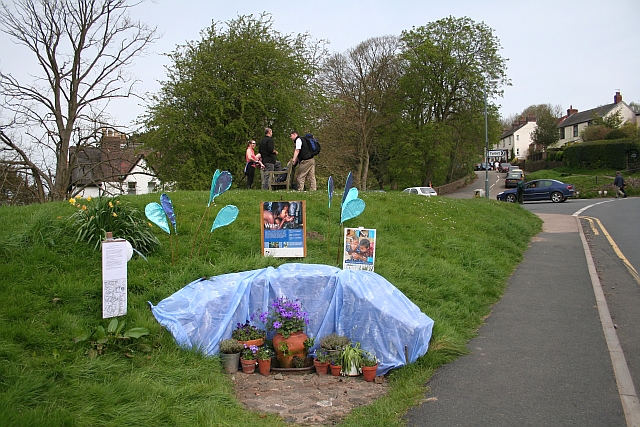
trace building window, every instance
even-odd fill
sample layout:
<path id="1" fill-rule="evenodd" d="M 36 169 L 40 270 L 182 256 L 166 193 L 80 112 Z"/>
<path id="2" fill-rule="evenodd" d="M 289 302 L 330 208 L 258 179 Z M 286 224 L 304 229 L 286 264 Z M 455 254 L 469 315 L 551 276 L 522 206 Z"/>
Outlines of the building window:
<path id="1" fill-rule="evenodd" d="M 136 193 L 136 182 L 128 182 L 128 194 L 131 195 L 135 195 Z"/>
<path id="2" fill-rule="evenodd" d="M 516 135 L 516 140 L 519 141 L 519 135 Z"/>
<path id="3" fill-rule="evenodd" d="M 519 156 L 520 155 L 519 148 L 516 148 L 516 156 Z"/>
<path id="4" fill-rule="evenodd" d="M 565 139 L 565 128 L 563 127 L 561 128 L 560 129 L 560 139 Z"/>
<path id="5" fill-rule="evenodd" d="M 573 128 L 573 137 L 578 137 L 578 125 L 574 125 Z"/>
<path id="6" fill-rule="evenodd" d="M 148 184 L 148 193 L 152 193 L 157 191 L 157 183 L 153 181 L 150 181 Z"/>

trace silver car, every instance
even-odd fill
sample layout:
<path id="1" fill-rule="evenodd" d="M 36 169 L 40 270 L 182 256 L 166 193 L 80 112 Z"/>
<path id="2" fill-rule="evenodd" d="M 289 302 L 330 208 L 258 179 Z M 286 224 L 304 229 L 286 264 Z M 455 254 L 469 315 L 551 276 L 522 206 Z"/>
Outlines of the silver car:
<path id="1" fill-rule="evenodd" d="M 411 187 L 403 190 L 403 193 L 404 192 L 412 194 L 417 194 L 429 197 L 433 196 L 437 196 L 437 192 L 431 187 Z"/>

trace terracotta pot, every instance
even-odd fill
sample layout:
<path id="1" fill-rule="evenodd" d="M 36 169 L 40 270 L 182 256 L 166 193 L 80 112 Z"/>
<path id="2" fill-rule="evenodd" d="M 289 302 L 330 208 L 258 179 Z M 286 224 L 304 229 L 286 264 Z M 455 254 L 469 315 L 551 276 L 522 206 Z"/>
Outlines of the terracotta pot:
<path id="1" fill-rule="evenodd" d="M 260 338 L 260 339 L 251 340 L 247 341 L 239 341 L 240 344 L 243 344 L 249 347 L 253 345 L 258 346 L 258 347 L 264 345 L 265 340 L 264 338 Z"/>
<path id="2" fill-rule="evenodd" d="M 271 367 L 271 359 L 263 360 L 258 359 L 258 366 L 260 374 L 267 376 L 269 375 Z"/>
<path id="3" fill-rule="evenodd" d="M 373 382 L 375 379 L 377 371 L 378 365 L 377 363 L 375 366 L 363 366 L 361 367 L 363 376 L 363 379 L 368 382 Z"/>
<path id="4" fill-rule="evenodd" d="M 316 371 L 319 375 L 323 375 L 328 373 L 329 363 L 327 362 L 320 362 L 316 359 L 314 359 L 314 364 Z"/>
<path id="5" fill-rule="evenodd" d="M 273 339 L 273 345 L 275 349 L 279 367 L 284 368 L 290 368 L 293 356 L 297 356 L 304 359 L 306 356 L 307 351 L 304 346 L 304 342 L 309 338 L 304 332 L 300 331 L 291 334 L 288 338 L 284 338 L 280 333 L 276 334 Z M 289 352 L 286 356 L 279 349 L 281 342 L 286 342 L 288 347 Z"/>
<path id="6" fill-rule="evenodd" d="M 340 376 L 342 366 L 338 365 L 329 365 L 331 370 L 331 374 L 334 376 Z"/>
<path id="7" fill-rule="evenodd" d="M 240 360 L 242 368 L 242 371 L 247 374 L 251 374 L 255 372 L 256 361 L 254 360 L 246 360 L 241 358 Z"/>

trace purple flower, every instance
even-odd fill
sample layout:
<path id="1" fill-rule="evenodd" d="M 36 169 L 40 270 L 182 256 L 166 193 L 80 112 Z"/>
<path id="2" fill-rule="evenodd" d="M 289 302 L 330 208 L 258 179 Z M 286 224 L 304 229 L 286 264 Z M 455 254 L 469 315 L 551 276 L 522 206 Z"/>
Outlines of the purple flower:
<path id="1" fill-rule="evenodd" d="M 274 321 L 273 323 L 273 327 L 276 329 L 277 329 L 281 328 L 282 324 L 278 321 Z"/>

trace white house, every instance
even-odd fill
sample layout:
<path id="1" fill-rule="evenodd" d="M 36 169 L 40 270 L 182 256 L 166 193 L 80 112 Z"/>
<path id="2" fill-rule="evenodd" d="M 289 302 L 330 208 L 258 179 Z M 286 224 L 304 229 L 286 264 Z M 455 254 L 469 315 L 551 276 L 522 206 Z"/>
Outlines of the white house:
<path id="1" fill-rule="evenodd" d="M 509 154 L 508 157 L 511 157 L 512 152 L 518 160 L 526 159 L 528 148 L 532 141 L 531 135 L 537 125 L 536 118 L 531 116 L 526 118 L 526 119 L 522 118 L 517 122 L 513 122 L 511 129 L 504 131 L 498 143 L 495 148 L 499 150 L 508 150 Z"/>
<path id="2" fill-rule="evenodd" d="M 125 135 L 115 131 L 104 130 L 99 146 L 95 147 L 81 147 L 73 151 L 72 155 L 76 156 L 76 165 L 72 172 L 72 192 L 83 197 L 115 196 L 125 194 L 145 194 L 160 191 L 160 183 L 153 170 L 147 166 L 144 153 L 138 151 L 136 146 L 130 144 Z"/>
<path id="3" fill-rule="evenodd" d="M 571 106 L 571 108 L 567 110 L 567 114 L 558 125 L 560 134 L 560 139 L 553 147 L 561 147 L 569 143 L 578 142 L 582 141 L 580 134 L 585 128 L 591 125 L 594 119 L 599 118 L 604 118 L 615 114 L 619 111 L 623 122 L 637 123 L 637 116 L 633 110 L 622 100 L 622 96 L 619 91 L 615 94 L 613 103 L 605 105 L 581 112 Z"/>

